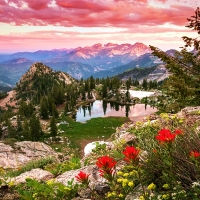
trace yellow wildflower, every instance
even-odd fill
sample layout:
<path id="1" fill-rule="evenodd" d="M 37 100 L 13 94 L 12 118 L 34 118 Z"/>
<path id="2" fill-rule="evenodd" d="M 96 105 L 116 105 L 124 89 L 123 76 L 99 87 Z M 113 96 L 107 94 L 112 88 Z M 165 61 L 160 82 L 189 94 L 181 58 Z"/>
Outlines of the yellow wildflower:
<path id="1" fill-rule="evenodd" d="M 137 176 L 138 174 L 139 173 L 135 170 L 134 169 L 131 173 L 130 171 L 130 175 L 134 175 Z"/>
<path id="2" fill-rule="evenodd" d="M 129 188 L 130 187 L 134 187 L 134 183 L 132 181 L 128 183 Z"/>
<path id="3" fill-rule="evenodd" d="M 12 182 L 11 180 L 9 183 L 8 181 L 8 186 L 12 187 L 14 184 L 13 180 Z"/>
<path id="4" fill-rule="evenodd" d="M 122 171 L 118 171 L 120 172 L 116 172 L 118 173 L 116 174 L 120 176 L 124 174 L 123 173 Z"/>
<path id="5" fill-rule="evenodd" d="M 37 193 L 35 193 L 31 196 L 34 198 L 38 197 L 37 196 Z"/>
<path id="6" fill-rule="evenodd" d="M 120 193 L 118 196 L 121 197 L 125 196 L 124 195 Z"/>
<path id="7" fill-rule="evenodd" d="M 128 181 L 128 179 L 123 179 L 122 186 L 123 187 L 125 187 L 127 185 Z"/>
<path id="8" fill-rule="evenodd" d="M 124 173 L 123 176 L 125 177 L 129 176 L 129 173 Z"/>
<path id="9" fill-rule="evenodd" d="M 168 194 L 164 194 L 163 196 L 162 194 L 162 199 L 166 200 L 170 198 L 170 195 Z"/>
<path id="10" fill-rule="evenodd" d="M 139 199 L 140 200 L 145 200 L 145 197 L 144 196 L 140 196 Z"/>
<path id="11" fill-rule="evenodd" d="M 164 184 L 162 187 L 165 189 L 169 189 L 170 188 L 169 184 Z"/>
<path id="12" fill-rule="evenodd" d="M 114 190 L 112 193 L 112 196 L 116 196 L 116 192 Z"/>
<path id="13" fill-rule="evenodd" d="M 52 185 L 54 183 L 54 179 L 51 179 L 46 181 L 47 185 Z"/>
<path id="14" fill-rule="evenodd" d="M 152 183 L 146 188 L 149 190 L 154 190 L 156 187 L 157 186 L 153 183 Z"/>
<path id="15" fill-rule="evenodd" d="M 108 192 L 107 197 L 111 197 L 112 195 L 112 193 L 110 192 Z"/>
<path id="16" fill-rule="evenodd" d="M 117 182 L 119 183 L 123 181 L 124 180 L 120 178 L 116 180 L 118 181 Z"/>

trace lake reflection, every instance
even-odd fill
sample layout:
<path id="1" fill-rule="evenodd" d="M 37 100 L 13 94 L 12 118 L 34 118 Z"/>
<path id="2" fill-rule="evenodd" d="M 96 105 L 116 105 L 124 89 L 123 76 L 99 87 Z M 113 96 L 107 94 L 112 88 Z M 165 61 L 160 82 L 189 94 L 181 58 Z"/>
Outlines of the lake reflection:
<path id="1" fill-rule="evenodd" d="M 153 108 L 148 105 L 147 105 L 145 110 L 145 104 L 138 104 L 129 106 L 127 105 L 120 105 L 116 103 L 110 102 L 108 102 L 97 100 L 93 102 L 86 106 L 80 106 L 78 109 L 76 116 L 76 121 L 79 122 L 84 122 L 92 118 L 101 117 L 115 116 L 128 117 L 133 121 L 141 121 L 145 116 L 149 116 L 152 113 L 156 112 L 158 110 L 155 108 Z"/>

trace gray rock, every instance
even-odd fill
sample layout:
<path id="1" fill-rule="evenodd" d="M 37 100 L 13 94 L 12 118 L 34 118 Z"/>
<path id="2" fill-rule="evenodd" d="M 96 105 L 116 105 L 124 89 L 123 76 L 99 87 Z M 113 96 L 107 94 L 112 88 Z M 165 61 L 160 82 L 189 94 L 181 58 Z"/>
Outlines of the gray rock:
<path id="1" fill-rule="evenodd" d="M 68 181 L 70 181 L 74 178 L 73 184 L 74 183 L 78 183 L 75 177 L 80 171 L 82 171 L 88 174 L 90 174 L 89 179 L 90 182 L 89 185 L 92 190 L 96 191 L 96 193 L 100 196 L 104 195 L 109 189 L 109 186 L 106 184 L 105 183 L 106 180 L 99 175 L 99 172 L 97 167 L 93 165 L 90 165 L 77 170 L 73 170 L 66 172 L 55 179 L 55 181 L 59 182 L 65 185 L 69 184 L 68 183 Z M 73 200 L 78 199 L 76 200 L 81 199 L 90 199 L 92 195 L 91 190 L 87 188 L 88 189 L 84 188 L 78 192 L 79 196 L 79 198 L 76 198 Z"/>
<path id="2" fill-rule="evenodd" d="M 200 106 L 195 106 L 197 107 L 186 107 L 179 112 L 177 113 L 177 117 L 182 118 L 183 118 L 189 115 L 189 114 L 193 114 L 192 113 L 200 111 Z"/>
<path id="3" fill-rule="evenodd" d="M 56 158 L 57 160 L 58 156 L 58 155 L 52 148 L 45 144 L 41 142 L 34 142 L 28 141 L 24 141 L 22 142 L 16 142 L 13 147 L 12 147 L 1 142 L 0 143 L 0 167 L 5 168 L 3 169 L 12 168 L 17 168 L 21 166 L 21 165 L 25 165 L 28 162 L 32 160 L 36 160 L 42 158 L 43 158 L 51 156 Z"/>
<path id="4" fill-rule="evenodd" d="M 98 169 L 95 165 L 92 165 L 88 166 L 75 170 L 68 171 L 59 176 L 54 180 L 58 182 L 59 182 L 65 185 L 67 185 L 69 180 L 70 182 L 73 178 L 74 179 L 74 183 L 78 183 L 78 182 L 75 177 L 76 176 L 77 176 L 80 171 L 82 171 L 86 173 L 86 174 L 90 174 L 89 179 L 91 188 L 92 187 L 93 187 L 97 185 L 98 184 L 100 184 L 105 183 L 105 179 L 99 175 L 99 173 Z"/>
<path id="5" fill-rule="evenodd" d="M 34 169 L 30 170 L 32 171 L 28 171 L 24 173 L 23 173 L 20 175 L 11 179 L 14 183 L 15 184 L 25 183 L 27 178 L 36 179 L 34 180 L 42 181 L 46 181 L 51 179 L 55 176 L 49 172 L 38 168 Z"/>

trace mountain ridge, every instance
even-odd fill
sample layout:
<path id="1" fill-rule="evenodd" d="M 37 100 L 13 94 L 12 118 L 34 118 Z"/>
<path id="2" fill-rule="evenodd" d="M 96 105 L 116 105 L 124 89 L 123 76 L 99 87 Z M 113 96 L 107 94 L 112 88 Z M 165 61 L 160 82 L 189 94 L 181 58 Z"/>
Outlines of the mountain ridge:
<path id="1" fill-rule="evenodd" d="M 108 43 L 103 45 L 99 43 L 95 44 L 91 46 L 79 47 L 72 49 L 59 49 L 48 51 L 39 50 L 35 52 L 18 52 L 14 54 L 8 55 L 4 55 L 0 54 L 0 73 L 5 75 L 6 78 L 3 80 L 0 79 L 0 83 L 14 87 L 19 80 L 22 74 L 23 74 L 28 70 L 30 66 L 36 62 L 41 62 L 49 66 L 54 70 L 62 71 L 68 74 L 77 79 L 86 78 L 94 75 L 95 77 L 100 74 L 100 77 L 112 76 L 132 68 L 137 67 L 151 67 L 162 62 L 158 59 L 153 57 L 151 53 L 151 49 L 144 44 L 140 42 L 136 42 L 135 44 L 130 44 L 126 43 L 122 44 L 118 44 Z M 8 82 L 3 82 L 6 80 Z M 123 66 L 128 65 L 125 67 Z"/>

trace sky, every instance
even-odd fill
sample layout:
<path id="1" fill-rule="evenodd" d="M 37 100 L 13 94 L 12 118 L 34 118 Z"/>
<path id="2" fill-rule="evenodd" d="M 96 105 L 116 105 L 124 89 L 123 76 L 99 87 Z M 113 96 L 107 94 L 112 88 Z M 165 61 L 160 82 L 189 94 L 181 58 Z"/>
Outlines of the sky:
<path id="1" fill-rule="evenodd" d="M 91 46 L 97 43 L 105 44 L 110 43 L 121 44 L 128 43 L 133 44 L 140 41 L 146 45 L 153 45 L 163 50 L 174 49 L 179 50 L 184 44 L 181 36 L 197 37 L 197 33 L 185 27 L 189 22 L 186 20 L 193 15 L 198 5 L 198 0 L 0 0 L 0 53 L 10 53 L 27 51 L 31 52 L 39 50 L 64 49 L 76 48 L 77 47 Z"/>

